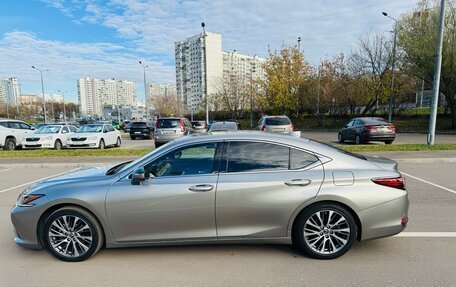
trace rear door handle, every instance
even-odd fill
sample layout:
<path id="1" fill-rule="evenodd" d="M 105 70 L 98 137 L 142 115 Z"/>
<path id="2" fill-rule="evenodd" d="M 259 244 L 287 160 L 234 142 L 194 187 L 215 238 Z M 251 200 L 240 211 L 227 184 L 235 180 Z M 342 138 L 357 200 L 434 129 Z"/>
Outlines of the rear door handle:
<path id="1" fill-rule="evenodd" d="M 195 185 L 188 188 L 189 191 L 196 192 L 206 192 L 210 191 L 215 187 L 212 185 L 205 184 L 201 184 L 199 185 Z"/>
<path id="2" fill-rule="evenodd" d="M 291 180 L 285 181 L 284 184 L 288 186 L 306 186 L 310 184 L 311 182 L 311 180 L 307 179 L 293 179 Z"/>

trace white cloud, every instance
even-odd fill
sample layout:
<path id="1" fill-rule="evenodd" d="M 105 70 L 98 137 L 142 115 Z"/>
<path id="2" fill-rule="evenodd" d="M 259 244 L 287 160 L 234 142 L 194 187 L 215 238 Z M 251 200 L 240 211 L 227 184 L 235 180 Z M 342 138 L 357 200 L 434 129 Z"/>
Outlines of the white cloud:
<path id="1" fill-rule="evenodd" d="M 207 31 L 221 33 L 223 37 L 223 48 L 253 55 L 266 56 L 268 48 L 277 49 L 283 44 L 294 45 L 298 37 L 302 38 L 301 47 L 310 63 L 316 64 L 320 58 L 333 55 L 342 51 L 347 53 L 356 46 L 357 40 L 361 34 L 392 29 L 393 21 L 381 15 L 381 11 L 386 11 L 391 15 L 398 18 L 401 14 L 412 10 L 417 1 L 413 0 L 394 1 L 358 0 L 283 1 L 269 0 L 182 0 L 178 1 L 160 0 L 41 0 L 49 6 L 59 10 L 74 22 L 100 25 L 115 31 L 118 37 L 110 43 L 68 43 L 41 39 L 32 33 L 20 31 L 9 32 L 0 39 L 0 54 L 6 59 L 4 67 L 0 67 L 0 77 L 19 75 L 24 86 L 39 93 L 39 78 L 36 71 L 31 69 L 30 64 L 50 69 L 46 76 L 46 85 L 52 91 L 63 88 L 71 89 L 74 100 L 76 92 L 75 80 L 83 76 L 124 78 L 142 83 L 141 73 L 137 60 L 154 59 L 158 62 L 151 62 L 148 77 L 156 82 L 171 83 L 175 82 L 174 55 L 174 42 L 201 32 L 200 22 L 205 21 Z M 143 88 L 138 83 L 139 95 Z"/>
<path id="2" fill-rule="evenodd" d="M 131 80 L 137 82 L 139 98 L 142 98 L 142 69 L 138 62 L 138 56 L 121 45 L 110 43 L 64 43 L 57 41 L 44 40 L 39 38 L 34 33 L 19 31 L 13 31 L 5 34 L 0 40 L 0 53 L 3 59 L 0 71 L 0 78 L 15 76 L 19 78 L 23 91 L 38 94 L 41 90 L 39 73 L 31 68 L 31 64 L 41 69 L 50 69 L 44 74 L 46 93 L 52 93 L 60 89 L 66 91 L 70 100 L 77 101 L 76 79 L 87 76 L 99 78 L 111 78 Z M 148 75 L 150 80 L 166 83 L 174 83 L 174 67 L 166 66 L 158 62 L 146 62 L 149 66 Z"/>

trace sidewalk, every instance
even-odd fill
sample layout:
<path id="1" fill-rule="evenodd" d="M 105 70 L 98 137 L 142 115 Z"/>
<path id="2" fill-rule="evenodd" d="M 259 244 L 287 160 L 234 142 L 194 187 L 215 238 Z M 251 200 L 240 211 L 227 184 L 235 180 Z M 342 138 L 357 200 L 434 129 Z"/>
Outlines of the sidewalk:
<path id="1" fill-rule="evenodd" d="M 120 156 L 118 157 L 105 156 L 101 157 L 69 157 L 31 158 L 6 158 L 0 159 L 0 168 L 67 168 L 90 167 L 103 165 L 113 163 L 119 163 L 134 160 L 140 157 L 130 156 Z M 365 155 L 387 157 L 403 163 L 456 163 L 456 151 L 400 151 L 396 152 L 369 152 L 359 153 Z"/>

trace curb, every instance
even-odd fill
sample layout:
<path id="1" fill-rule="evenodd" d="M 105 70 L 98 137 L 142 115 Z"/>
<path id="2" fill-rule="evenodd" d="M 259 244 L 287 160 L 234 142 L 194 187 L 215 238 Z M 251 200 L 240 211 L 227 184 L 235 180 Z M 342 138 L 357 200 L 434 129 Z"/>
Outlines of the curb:
<path id="1" fill-rule="evenodd" d="M 112 164 L 107 162 L 105 163 L 30 163 L 8 164 L 0 164 L 0 168 L 6 169 L 8 168 L 12 169 L 31 168 L 76 168 L 95 167 L 107 165 Z M 401 159 L 397 159 L 391 158 L 399 163 L 408 163 L 412 164 L 414 163 L 418 164 L 423 163 L 427 164 L 436 163 L 456 163 L 456 158 L 423 158 Z"/>

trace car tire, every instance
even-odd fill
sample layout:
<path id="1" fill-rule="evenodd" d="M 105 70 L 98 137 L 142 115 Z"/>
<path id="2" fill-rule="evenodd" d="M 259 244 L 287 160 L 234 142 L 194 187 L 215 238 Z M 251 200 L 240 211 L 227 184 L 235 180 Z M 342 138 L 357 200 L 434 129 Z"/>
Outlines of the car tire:
<path id="1" fill-rule="evenodd" d="M 77 262 L 85 260 L 96 254 L 102 248 L 104 241 L 104 234 L 100 224 L 94 216 L 86 210 L 78 207 L 70 206 L 66 206 L 55 211 L 46 218 L 42 235 L 42 241 L 46 250 L 60 260 L 71 262 Z"/>
<path id="2" fill-rule="evenodd" d="M 357 134 L 355 138 L 355 144 L 360 145 L 358 144 L 362 144 L 362 141 L 360 135 Z"/>
<path id="3" fill-rule="evenodd" d="M 393 143 L 393 140 L 387 140 L 389 141 L 385 141 L 385 144 L 389 145 Z"/>
<path id="4" fill-rule="evenodd" d="M 338 142 L 340 143 L 344 143 L 344 139 L 342 133 L 339 133 L 338 136 Z"/>
<path id="5" fill-rule="evenodd" d="M 303 211 L 301 215 L 299 216 L 293 229 L 293 244 L 308 257 L 319 259 L 334 259 L 346 253 L 351 247 L 357 236 L 357 226 L 355 220 L 350 212 L 345 208 L 337 204 L 325 203 L 314 205 Z M 319 217 L 324 222 L 319 222 Z M 331 223 L 336 224 L 338 225 L 331 225 Z"/>
<path id="6" fill-rule="evenodd" d="M 120 137 L 118 137 L 116 142 L 115 147 L 120 147 L 121 145 L 121 141 Z"/>
<path id="7" fill-rule="evenodd" d="M 99 145 L 99 149 L 105 149 L 106 148 L 105 143 L 103 139 L 101 139 Z"/>
<path id="8" fill-rule="evenodd" d="M 54 144 L 54 150 L 61 150 L 62 148 L 62 142 L 58 139 L 57 139 Z"/>
<path id="9" fill-rule="evenodd" d="M 16 149 L 16 141 L 12 138 L 8 138 L 5 140 L 5 144 L 3 148 L 4 150 L 11 151 Z"/>
<path id="10" fill-rule="evenodd" d="M 135 137 L 134 136 L 130 136 L 130 137 L 131 140 L 135 140 Z"/>
<path id="11" fill-rule="evenodd" d="M 161 146 L 162 144 L 163 143 L 154 142 L 155 148 L 157 148 Z"/>

